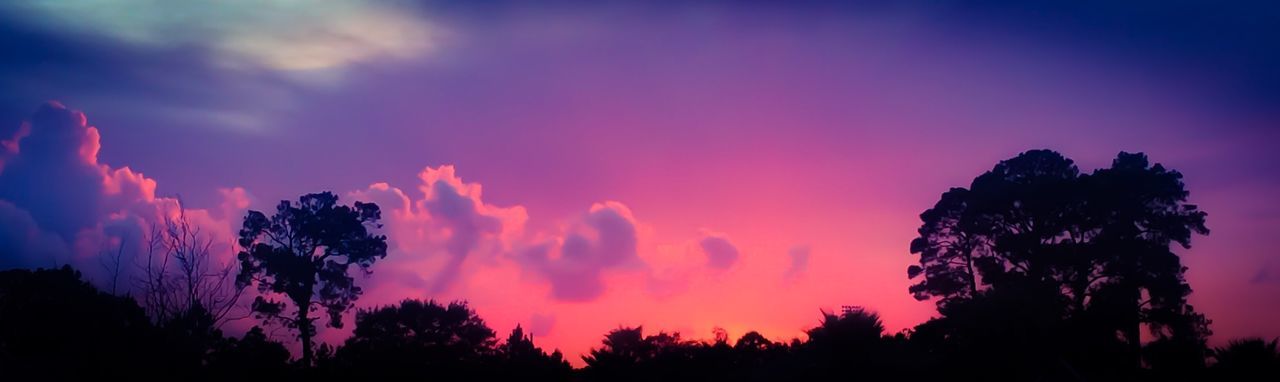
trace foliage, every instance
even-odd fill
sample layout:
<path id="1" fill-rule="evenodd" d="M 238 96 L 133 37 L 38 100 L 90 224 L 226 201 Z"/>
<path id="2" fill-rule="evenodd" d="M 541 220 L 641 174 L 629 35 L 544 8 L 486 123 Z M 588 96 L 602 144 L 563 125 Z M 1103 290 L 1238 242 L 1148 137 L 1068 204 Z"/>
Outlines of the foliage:
<path id="1" fill-rule="evenodd" d="M 348 272 L 352 265 L 367 273 L 374 262 L 386 256 L 386 237 L 370 233 L 371 229 L 380 227 L 381 212 L 376 204 L 356 202 L 353 207 L 338 204 L 338 197 L 330 192 L 303 195 L 297 202 L 281 201 L 274 215 L 269 218 L 260 211 L 249 211 L 239 233 L 239 244 L 243 249 L 238 255 L 241 269 L 236 281 L 242 286 L 256 284 L 259 294 L 250 308 L 266 322 L 280 322 L 297 331 L 303 347 L 302 364 L 309 364 L 313 357 L 312 338 L 316 332 L 312 310 L 323 310 L 328 317 L 327 326 L 342 328 L 342 313 L 351 308 L 362 292 Z M 272 296 L 284 296 L 284 301 L 277 300 Z"/>
<path id="2" fill-rule="evenodd" d="M 1186 201 L 1189 194 L 1179 172 L 1150 164 L 1145 154 L 1120 153 L 1110 167 L 1082 175 L 1071 160 L 1049 150 L 1032 150 L 997 164 L 993 169 L 975 178 L 969 188 L 951 188 L 932 208 L 922 213 L 918 237 L 911 242 L 910 251 L 919 255 L 919 264 L 908 268 L 908 278 L 920 280 L 908 290 L 919 300 L 934 298 L 945 317 L 950 306 L 981 298 L 985 294 L 1012 291 L 1038 291 L 1035 300 L 1011 299 L 1008 303 L 1018 305 L 1027 301 L 1059 303 L 1061 326 L 1089 344 L 1074 350 L 1084 352 L 1113 346 L 1107 342 L 1121 341 L 1128 349 L 1116 355 L 1131 360 L 1128 369 L 1140 367 L 1141 327 L 1145 326 L 1154 338 L 1192 353 L 1204 351 L 1209 321 L 1186 302 L 1191 290 L 1184 277 L 1185 268 L 1172 248 L 1173 244 L 1189 249 L 1193 234 L 1206 234 L 1205 213 Z M 985 310 L 1018 311 L 1022 306 L 988 306 Z M 982 305 L 1003 300 L 995 297 Z"/>

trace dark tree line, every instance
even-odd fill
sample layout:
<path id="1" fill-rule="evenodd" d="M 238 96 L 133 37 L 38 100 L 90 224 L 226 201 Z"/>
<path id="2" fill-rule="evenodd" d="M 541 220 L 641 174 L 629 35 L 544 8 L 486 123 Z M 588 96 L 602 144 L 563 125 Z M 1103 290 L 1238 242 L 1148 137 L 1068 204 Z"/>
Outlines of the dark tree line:
<path id="1" fill-rule="evenodd" d="M 143 273 L 141 296 L 119 296 L 96 289 L 71 268 L 0 271 L 0 375 L 18 380 L 148 379 L 213 380 L 313 379 L 340 380 L 399 378 L 451 381 L 620 381 L 955 380 L 959 381 L 1276 380 L 1280 375 L 1277 340 L 1241 339 L 1215 350 L 1207 346 L 1210 321 L 1186 303 L 1191 292 L 1175 247 L 1190 248 L 1192 235 L 1208 233 L 1205 213 L 1187 202 L 1188 193 L 1179 173 L 1151 163 L 1143 154 L 1121 153 L 1109 167 L 1085 174 L 1059 153 L 1037 149 L 1001 162 L 964 188 L 952 188 L 921 216 L 922 224 L 909 249 L 920 261 L 908 269 L 912 296 L 937 303 L 938 317 L 899 333 L 887 333 L 878 313 L 856 307 L 823 314 L 802 340 L 775 341 L 753 331 L 734 339 L 719 329 L 711 340 L 693 340 L 671 332 L 645 332 L 642 327 L 621 327 L 603 335 L 601 344 L 582 357 L 586 367 L 574 370 L 559 351 L 545 352 L 519 325 L 503 340 L 464 302 L 409 301 L 356 311 L 352 336 L 336 346 L 312 343 L 320 316 L 330 327 L 342 327 L 342 317 L 362 293 L 350 271 L 368 272 L 386 253 L 386 237 L 375 234 L 381 215 L 377 205 L 359 202 L 346 207 L 331 193 L 307 194 L 295 202 L 282 201 L 272 216 L 251 210 L 244 220 L 234 289 L 226 290 L 228 269 L 209 265 L 207 240 L 181 220 L 156 230 L 151 255 L 176 261 L 178 273 L 169 275 L 163 266 Z M 251 287 L 259 294 L 248 308 L 265 325 L 282 327 L 297 335 L 303 352 L 297 358 L 259 326 L 238 337 L 225 336 L 218 327 L 240 290 Z"/>

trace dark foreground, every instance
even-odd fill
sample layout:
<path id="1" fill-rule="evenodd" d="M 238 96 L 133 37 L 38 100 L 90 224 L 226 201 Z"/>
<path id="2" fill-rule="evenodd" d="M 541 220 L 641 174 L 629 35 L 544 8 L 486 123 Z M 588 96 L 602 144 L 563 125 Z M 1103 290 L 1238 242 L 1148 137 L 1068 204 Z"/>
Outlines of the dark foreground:
<path id="1" fill-rule="evenodd" d="M 413 300 L 359 314 L 353 336 L 337 347 L 320 346 L 313 367 L 293 361 L 285 345 L 270 340 L 258 327 L 240 337 L 224 336 L 205 315 L 191 314 L 157 325 L 132 298 L 108 295 L 80 279 L 78 272 L 65 268 L 54 270 L 13 270 L 0 272 L 0 372 L 4 380 L 146 380 L 162 378 L 177 380 L 367 380 L 384 376 L 430 380 L 583 381 L 673 381 L 901 380 L 918 381 L 961 380 L 1059 381 L 1139 380 L 1276 381 L 1280 374 L 1275 341 L 1245 340 L 1198 355 L 1179 352 L 1176 344 L 1150 343 L 1142 349 L 1140 365 L 1125 355 L 1123 344 L 1089 343 L 1084 339 L 1005 320 L 977 317 L 972 322 L 936 319 L 905 333 L 886 334 L 876 314 L 858 309 L 828 315 L 802 339 L 776 343 L 752 331 L 733 341 L 721 332 L 712 341 L 691 341 L 673 333 L 645 333 L 639 328 L 620 328 L 605 335 L 601 346 L 584 357 L 588 366 L 573 370 L 559 352 L 546 353 L 518 328 L 502 341 L 464 303 L 440 304 Z"/>

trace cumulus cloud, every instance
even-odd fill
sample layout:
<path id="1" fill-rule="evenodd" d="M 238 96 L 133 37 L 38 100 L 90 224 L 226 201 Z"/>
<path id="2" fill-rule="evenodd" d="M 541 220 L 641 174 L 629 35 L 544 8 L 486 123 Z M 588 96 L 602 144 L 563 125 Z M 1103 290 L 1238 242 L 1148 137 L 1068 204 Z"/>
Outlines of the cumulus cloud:
<path id="1" fill-rule="evenodd" d="M 526 293 L 541 294 L 552 301 L 581 303 L 596 300 L 608 291 L 609 275 L 636 274 L 648 279 L 650 292 L 660 296 L 680 293 L 682 279 L 708 269 L 720 272 L 730 269 L 740 260 L 740 251 L 724 234 L 705 231 L 696 239 L 684 242 L 674 260 L 654 253 L 641 256 L 640 226 L 631 209 L 621 202 L 607 201 L 593 204 L 583 215 L 562 222 L 556 231 L 526 232 L 529 217 L 524 206 L 497 206 L 484 201 L 481 184 L 463 182 L 452 165 L 425 168 L 418 176 L 420 182 L 415 193 L 382 182 L 348 194 L 349 199 L 377 203 L 382 209 L 391 253 L 369 280 L 370 295 L 433 297 L 486 292 L 473 289 L 493 285 L 492 275 L 513 272 L 529 288 Z"/>
<path id="2" fill-rule="evenodd" d="M 12 137 L 5 137 L 5 164 L 0 169 L 0 240 L 0 267 L 45 267 L 66 264 L 74 266 L 93 278 L 103 278 L 100 255 L 108 250 L 123 251 L 124 263 L 135 264 L 149 229 L 184 213 L 178 199 L 156 197 L 157 182 L 128 167 L 114 168 L 98 161 L 100 142 L 99 130 L 89 124 L 84 114 L 50 101 L 38 109 Z M 211 238 L 218 238 L 213 250 L 229 261 L 231 232 L 229 217 L 238 216 L 246 204 L 239 201 L 224 203 L 224 211 L 213 213 L 207 210 L 187 209 L 185 217 Z M 230 189 L 224 195 L 248 198 L 243 189 Z M 136 267 L 121 267 L 126 273 Z"/>
<path id="3" fill-rule="evenodd" d="M 477 183 L 466 183 L 456 175 L 454 167 L 446 165 L 434 168 L 428 167 L 419 173 L 421 198 L 414 200 L 405 192 L 386 183 L 376 183 L 363 190 L 350 193 L 353 199 L 377 203 L 383 211 L 386 231 L 393 254 L 388 261 L 399 265 L 391 268 L 392 275 L 378 282 L 388 281 L 418 289 L 425 293 L 439 293 L 451 287 L 462 274 L 467 259 L 473 256 L 492 257 L 503 252 L 507 246 L 507 239 L 520 236 L 528 216 L 522 206 L 502 207 L 485 203 L 482 198 L 482 186 Z"/>
<path id="4" fill-rule="evenodd" d="M 421 55 L 432 48 L 435 34 L 432 27 L 423 18 L 395 3 L 346 1 L 234 1 L 190 2 L 138 0 L 114 1 L 88 0 L 60 0 L 24 2 L 9 5 L 37 14 L 60 27 L 108 35 L 137 44 L 172 46 L 194 45 L 207 47 L 214 51 L 219 64 L 268 68 L 288 71 L 326 69 L 334 69 L 382 57 L 401 58 Z"/>
<path id="5" fill-rule="evenodd" d="M 84 114 L 69 110 L 54 101 L 40 107 L 22 130 L 24 136 L 11 137 L 13 150 L 0 176 L 0 198 L 26 210 L 38 225 L 59 235 L 68 242 L 81 230 L 94 225 L 107 208 L 105 195 L 107 179 L 114 175 L 106 167 L 96 164 L 100 138 L 97 129 L 87 125 Z M 117 179 L 112 183 L 118 191 L 128 179 Z"/>
<path id="6" fill-rule="evenodd" d="M 66 242 L 56 235 L 41 229 L 28 212 L 6 201 L 0 200 L 0 269 L 19 268 L 48 267 L 57 266 L 57 256 L 69 253 Z"/>
<path id="7" fill-rule="evenodd" d="M 740 255 L 738 249 L 725 237 L 721 234 L 708 233 L 699 241 L 699 245 L 706 257 L 707 265 L 712 268 L 721 270 L 730 268 L 737 262 Z"/>
<path id="8" fill-rule="evenodd" d="M 218 192 L 222 200 L 219 206 L 219 218 L 229 219 L 234 221 L 240 219 L 240 214 L 247 210 L 252 202 L 252 198 L 246 189 L 239 187 L 234 187 L 232 188 L 219 188 Z"/>
<path id="9" fill-rule="evenodd" d="M 561 236 L 528 247 L 519 254 L 519 259 L 530 269 L 548 281 L 551 286 L 551 296 L 557 300 L 578 302 L 594 300 L 604 292 L 603 273 L 609 270 L 641 266 L 637 251 L 638 236 L 635 219 L 630 209 L 620 202 L 608 201 L 594 204 L 583 218 L 574 224 Z"/>

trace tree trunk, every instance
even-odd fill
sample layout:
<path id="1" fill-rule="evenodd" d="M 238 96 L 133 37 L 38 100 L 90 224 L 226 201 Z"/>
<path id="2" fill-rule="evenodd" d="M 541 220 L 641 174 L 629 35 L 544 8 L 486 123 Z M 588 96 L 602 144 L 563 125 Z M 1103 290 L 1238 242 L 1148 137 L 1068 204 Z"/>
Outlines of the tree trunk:
<path id="1" fill-rule="evenodd" d="M 312 320 L 308 316 L 309 301 L 298 304 L 299 309 L 297 321 L 302 345 L 302 357 L 300 361 L 303 367 L 311 367 L 313 357 L 312 342 L 313 329 Z"/>
<path id="2" fill-rule="evenodd" d="M 1130 334 L 1131 338 L 1129 345 L 1131 353 L 1133 357 L 1132 364 L 1135 369 L 1142 369 L 1142 346 L 1140 338 L 1141 324 L 1138 320 L 1135 319 L 1127 330 Z"/>
<path id="3" fill-rule="evenodd" d="M 967 245 L 964 250 L 965 264 L 967 268 L 970 297 L 977 297 L 977 282 L 976 280 L 977 276 L 974 269 L 973 258 L 973 252 L 974 250 L 973 245 Z"/>
<path id="4" fill-rule="evenodd" d="M 1127 301 L 1132 301 L 1133 306 L 1129 313 L 1131 314 L 1129 320 L 1126 324 L 1126 336 L 1129 340 L 1129 348 L 1133 361 L 1132 366 L 1136 369 L 1142 369 L 1142 358 L 1141 354 L 1142 350 L 1141 337 L 1141 291 L 1135 287 L 1131 287 L 1131 297 Z"/>

